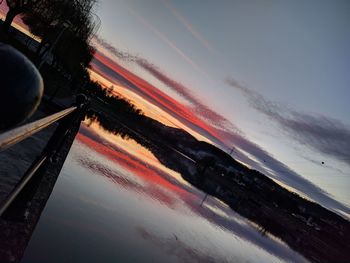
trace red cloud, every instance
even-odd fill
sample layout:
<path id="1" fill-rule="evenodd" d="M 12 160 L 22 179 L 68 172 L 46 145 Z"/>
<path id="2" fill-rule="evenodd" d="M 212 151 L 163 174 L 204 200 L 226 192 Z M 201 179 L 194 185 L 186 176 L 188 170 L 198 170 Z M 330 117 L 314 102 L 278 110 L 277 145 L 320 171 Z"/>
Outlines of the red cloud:
<path id="1" fill-rule="evenodd" d="M 190 127 L 194 127 L 198 128 L 208 135 L 222 141 L 216 128 L 209 125 L 198 117 L 188 108 L 178 101 L 174 99 L 143 79 L 137 76 L 117 63 L 101 53 L 97 51 L 95 55 L 95 59 L 92 64 L 93 69 L 107 79 L 113 82 L 114 81 L 120 82 L 120 76 L 125 81 L 129 82 L 132 85 L 128 85 L 133 91 L 147 100 L 168 112 L 170 114 L 178 119 Z"/>

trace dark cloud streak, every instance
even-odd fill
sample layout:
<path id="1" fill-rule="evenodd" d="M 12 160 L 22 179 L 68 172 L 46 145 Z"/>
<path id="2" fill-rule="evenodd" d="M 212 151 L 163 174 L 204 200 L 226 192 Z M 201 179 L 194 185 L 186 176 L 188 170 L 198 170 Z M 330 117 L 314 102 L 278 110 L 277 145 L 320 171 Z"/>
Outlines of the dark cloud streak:
<path id="1" fill-rule="evenodd" d="M 267 100 L 260 94 L 251 90 L 232 79 L 228 79 L 226 82 L 231 86 L 240 91 L 246 96 L 250 105 L 255 109 L 277 123 L 287 134 L 300 143 L 322 154 L 324 154 L 350 165 L 350 129 L 339 121 L 322 115 L 314 115 L 294 110 L 282 105 Z"/>
<path id="2" fill-rule="evenodd" d="M 147 60 L 138 56 L 132 55 L 126 52 L 123 52 L 111 45 L 107 42 L 100 38 L 96 38 L 97 42 L 114 55 L 118 58 L 124 61 L 130 62 L 134 62 L 154 77 L 170 88 L 183 98 L 190 102 L 194 106 L 194 110 L 201 118 L 206 120 L 215 126 L 224 129 L 233 128 L 233 125 L 227 119 L 216 112 L 212 110 L 206 105 L 204 104 L 192 94 L 191 89 L 185 86 L 179 82 L 171 78 L 165 74 L 157 67 L 153 64 Z"/>

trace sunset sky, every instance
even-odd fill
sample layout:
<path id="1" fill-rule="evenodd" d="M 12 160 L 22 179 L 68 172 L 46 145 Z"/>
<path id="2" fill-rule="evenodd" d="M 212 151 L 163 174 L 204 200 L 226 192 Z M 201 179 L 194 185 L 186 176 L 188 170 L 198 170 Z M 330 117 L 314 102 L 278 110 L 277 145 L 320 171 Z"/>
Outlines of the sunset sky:
<path id="1" fill-rule="evenodd" d="M 250 165 L 277 175 L 272 177 L 317 199 L 324 200 L 318 194 L 323 192 L 302 179 L 306 179 L 349 207 L 350 195 L 348 189 L 350 185 L 350 105 L 350 76 L 348 72 L 350 64 L 350 32 L 349 1 L 343 1 L 288 1 L 178 1 L 174 0 L 124 1 L 112 1 L 102 0 L 97 9 L 97 14 L 102 20 L 96 43 L 104 57 L 98 54 L 96 64 L 110 64 L 108 69 L 99 67 L 101 74 L 113 79 L 111 60 L 126 68 L 148 82 L 129 89 L 157 107 L 151 110 L 165 116 L 164 111 L 184 125 L 208 138 L 227 152 L 231 146 L 236 147 L 233 155 Z M 166 95 L 177 102 L 168 100 Z"/>
<path id="2" fill-rule="evenodd" d="M 113 85 L 116 92 L 130 99 L 148 115 L 168 124 L 186 129 L 200 139 L 210 141 L 228 153 L 234 146 L 233 157 L 306 195 L 330 208 L 350 215 L 350 102 L 350 29 L 350 2 L 346 0 L 293 1 L 253 0 L 248 1 L 222 0 L 195 0 L 191 1 L 169 0 L 100 0 L 95 11 L 102 23 L 97 35 L 93 42 L 97 49 L 96 57 L 92 64 L 92 76 L 108 87 Z"/>

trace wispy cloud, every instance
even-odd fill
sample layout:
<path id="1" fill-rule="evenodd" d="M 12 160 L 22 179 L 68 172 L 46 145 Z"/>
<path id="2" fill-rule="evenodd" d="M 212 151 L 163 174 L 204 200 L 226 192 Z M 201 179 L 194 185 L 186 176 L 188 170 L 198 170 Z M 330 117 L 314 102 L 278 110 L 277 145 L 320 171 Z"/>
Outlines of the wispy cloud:
<path id="1" fill-rule="evenodd" d="M 217 53 L 217 52 L 212 46 L 206 38 L 197 30 L 195 28 L 191 22 L 186 18 L 182 15 L 180 13 L 172 3 L 170 0 L 161 0 L 163 3 L 171 12 L 186 28 L 193 36 L 196 39 L 208 50 L 213 53 Z"/>
<path id="2" fill-rule="evenodd" d="M 287 134 L 300 143 L 318 152 L 329 156 L 350 165 L 350 128 L 346 126 L 341 122 L 335 119 L 320 115 L 299 112 L 295 110 L 274 102 L 272 102 L 266 99 L 260 94 L 240 84 L 236 81 L 232 79 L 227 79 L 227 84 L 242 92 L 246 97 L 251 106 L 258 111 L 277 123 Z"/>
<path id="3" fill-rule="evenodd" d="M 158 37 L 161 41 L 165 43 L 186 61 L 190 66 L 209 80 L 211 80 L 210 76 L 195 62 L 183 51 L 178 47 L 168 38 L 162 33 L 154 26 L 141 15 L 138 13 L 133 9 L 129 7 L 128 10 L 131 15 L 132 15 L 142 24 Z"/>

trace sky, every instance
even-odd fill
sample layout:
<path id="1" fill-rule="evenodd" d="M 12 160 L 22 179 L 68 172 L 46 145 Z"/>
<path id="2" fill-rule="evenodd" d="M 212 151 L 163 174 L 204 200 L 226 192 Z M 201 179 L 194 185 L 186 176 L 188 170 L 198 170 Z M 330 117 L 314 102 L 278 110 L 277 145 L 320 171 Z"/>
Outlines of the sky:
<path id="1" fill-rule="evenodd" d="M 228 153 L 234 147 L 233 156 L 252 167 L 266 173 L 276 180 L 326 205 L 349 213 L 350 199 L 348 188 L 350 183 L 350 108 L 348 101 L 350 97 L 349 50 L 350 43 L 349 18 L 350 5 L 348 1 L 230 1 L 210 1 L 142 0 L 114 1 L 102 0 L 95 11 L 102 21 L 95 44 L 98 50 L 93 69 L 108 80 L 108 85 L 123 86 L 115 90 L 131 99 L 150 116 L 168 120 L 175 126 L 185 128 L 201 139 L 207 139 Z M 133 73 L 147 83 L 134 79 L 129 87 L 118 82 L 119 66 Z M 328 197 L 339 202 L 335 205 Z"/>
<path id="2" fill-rule="evenodd" d="M 225 0 L 194 0 L 190 1 L 170 0 L 100 0 L 95 12 L 101 21 L 101 25 L 93 42 L 97 50 L 92 66 L 91 75 L 107 87 L 113 85 L 115 92 L 129 98 L 148 115 L 170 125 L 185 129 L 200 139 L 211 142 L 227 152 L 232 152 L 232 156 L 251 167 L 261 171 L 280 183 L 350 218 L 350 107 L 348 101 L 350 97 L 350 30 L 350 2 L 346 0 L 307 0 L 303 1 L 251 0 L 247 1 Z"/>

